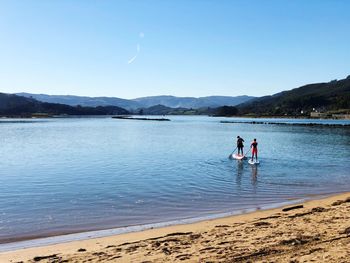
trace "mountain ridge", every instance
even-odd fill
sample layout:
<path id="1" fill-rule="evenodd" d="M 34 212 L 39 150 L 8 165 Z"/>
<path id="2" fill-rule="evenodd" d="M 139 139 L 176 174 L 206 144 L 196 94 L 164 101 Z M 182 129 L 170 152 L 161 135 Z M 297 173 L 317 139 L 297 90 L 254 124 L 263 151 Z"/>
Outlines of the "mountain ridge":
<path id="1" fill-rule="evenodd" d="M 234 115 L 251 116 L 299 116 L 308 117 L 313 112 L 341 112 L 346 113 L 350 112 L 350 75 L 347 78 L 325 82 L 307 84 L 294 89 L 284 91 L 271 95 L 260 97 L 239 96 L 235 97 L 224 96 L 190 97 L 178 97 L 169 95 L 142 97 L 131 100 L 122 99 L 113 97 L 87 97 L 67 95 L 68 96 L 24 93 L 16 93 L 19 95 L 25 95 L 27 98 L 39 100 L 43 98 L 47 100 L 55 100 L 60 99 L 60 103 L 71 105 L 75 103 L 82 106 L 95 107 L 102 104 L 105 107 L 114 103 L 120 105 L 122 102 L 124 107 L 116 106 L 128 110 L 133 113 L 154 114 L 158 113 L 161 114 L 216 114 L 215 108 L 222 108 L 219 112 L 220 115 L 228 115 L 235 113 Z M 229 107 L 237 107 L 237 111 Z"/>
<path id="2" fill-rule="evenodd" d="M 206 107 L 218 107 L 226 105 L 229 106 L 235 106 L 254 98 L 246 95 L 238 96 L 219 96 L 193 97 L 180 97 L 168 95 L 153 96 L 141 97 L 129 100 L 116 97 L 93 97 L 70 95 L 56 95 L 38 94 L 21 92 L 19 93 L 13 93 L 16 95 L 35 99 L 44 102 L 66 104 L 66 105 L 75 106 L 79 105 L 92 107 L 101 106 L 116 106 L 130 110 L 134 110 L 142 108 L 146 108 L 158 105 L 162 105 L 173 108 L 192 108 L 196 109 Z"/>

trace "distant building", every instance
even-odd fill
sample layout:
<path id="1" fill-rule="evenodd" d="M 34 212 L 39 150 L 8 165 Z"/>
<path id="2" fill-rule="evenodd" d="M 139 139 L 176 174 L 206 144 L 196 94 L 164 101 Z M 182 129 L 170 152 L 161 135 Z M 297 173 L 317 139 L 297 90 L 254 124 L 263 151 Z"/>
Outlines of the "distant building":
<path id="1" fill-rule="evenodd" d="M 311 112 L 310 115 L 310 117 L 315 118 L 324 118 L 328 117 L 327 113 L 317 112 Z"/>
<path id="2" fill-rule="evenodd" d="M 337 119 L 350 119 L 350 114 L 332 114 L 332 118 Z"/>

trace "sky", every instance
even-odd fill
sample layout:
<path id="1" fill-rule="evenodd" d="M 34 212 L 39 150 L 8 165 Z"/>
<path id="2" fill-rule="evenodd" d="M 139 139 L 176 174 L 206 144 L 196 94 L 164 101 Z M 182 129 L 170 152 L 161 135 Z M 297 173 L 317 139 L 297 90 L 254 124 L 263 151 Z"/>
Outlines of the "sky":
<path id="1" fill-rule="evenodd" d="M 10 93 L 23 92 L 63 95 L 106 96 L 130 98 L 159 95 L 192 96 L 196 97 L 214 95 L 236 96 L 241 95 L 263 96 L 298 87 L 307 83 L 324 82 L 347 77 L 350 73 L 350 0 L 259 0 L 255 1 L 215 0 L 80 0 L 0 0 L 0 92 Z"/>

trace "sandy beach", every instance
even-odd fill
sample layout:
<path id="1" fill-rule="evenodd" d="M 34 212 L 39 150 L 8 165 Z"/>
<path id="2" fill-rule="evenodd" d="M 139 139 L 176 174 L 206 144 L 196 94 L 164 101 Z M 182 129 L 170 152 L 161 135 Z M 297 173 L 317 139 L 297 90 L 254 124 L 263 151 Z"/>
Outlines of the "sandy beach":
<path id="1" fill-rule="evenodd" d="M 280 208 L 217 219 L 184 225 L 179 225 L 107 237 L 18 250 L 0 253 L 0 262 L 345 262 L 349 262 L 350 258 L 350 192 L 338 195 Z"/>

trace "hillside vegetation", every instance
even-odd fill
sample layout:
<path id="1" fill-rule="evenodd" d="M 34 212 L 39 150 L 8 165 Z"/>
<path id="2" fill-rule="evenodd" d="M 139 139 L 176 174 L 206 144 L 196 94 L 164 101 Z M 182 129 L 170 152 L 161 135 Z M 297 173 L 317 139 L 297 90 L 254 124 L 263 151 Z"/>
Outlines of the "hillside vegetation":
<path id="1" fill-rule="evenodd" d="M 114 106 L 97 107 L 93 107 L 71 106 L 62 104 L 41 102 L 31 98 L 27 98 L 11 94 L 0 93 L 0 116 L 14 116 L 29 117 L 35 114 L 62 115 L 62 114 L 71 115 L 109 115 L 128 114 L 129 112 L 122 108 Z"/>
<path id="2" fill-rule="evenodd" d="M 329 111 L 350 110 L 350 76 L 345 79 L 332 81 L 327 83 L 319 83 L 306 85 L 292 90 L 282 92 L 271 96 L 267 96 L 252 100 L 246 103 L 241 104 L 237 106 L 239 110 L 239 114 L 245 114 L 260 115 L 273 116 L 290 115 L 294 116 L 305 115 L 309 115 L 313 109 L 320 111 Z"/>

